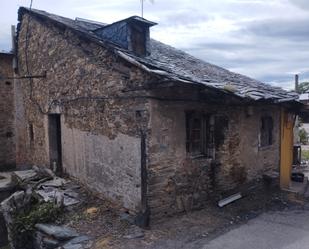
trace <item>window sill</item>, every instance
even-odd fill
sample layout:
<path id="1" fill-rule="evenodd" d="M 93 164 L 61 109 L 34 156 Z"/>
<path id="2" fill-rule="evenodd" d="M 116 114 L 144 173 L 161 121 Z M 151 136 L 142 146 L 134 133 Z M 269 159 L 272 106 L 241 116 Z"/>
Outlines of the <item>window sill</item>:
<path id="1" fill-rule="evenodd" d="M 273 146 L 273 144 L 269 145 L 263 146 L 260 146 L 258 147 L 259 151 L 263 151 L 271 149 Z"/>
<path id="2" fill-rule="evenodd" d="M 202 159 L 212 159 L 212 158 L 203 154 L 191 155 L 189 153 L 188 157 L 193 160 Z"/>

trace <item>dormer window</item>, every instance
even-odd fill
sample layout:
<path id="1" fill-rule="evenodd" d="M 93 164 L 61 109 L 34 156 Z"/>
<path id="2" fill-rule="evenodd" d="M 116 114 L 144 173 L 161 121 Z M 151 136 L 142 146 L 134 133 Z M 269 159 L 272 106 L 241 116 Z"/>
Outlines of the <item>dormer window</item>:
<path id="1" fill-rule="evenodd" d="M 102 38 L 119 46 L 130 51 L 139 56 L 146 56 L 150 54 L 150 44 L 149 46 L 150 38 L 150 33 L 149 28 L 157 24 L 137 16 L 134 16 L 114 23 L 98 29 L 93 31 Z"/>

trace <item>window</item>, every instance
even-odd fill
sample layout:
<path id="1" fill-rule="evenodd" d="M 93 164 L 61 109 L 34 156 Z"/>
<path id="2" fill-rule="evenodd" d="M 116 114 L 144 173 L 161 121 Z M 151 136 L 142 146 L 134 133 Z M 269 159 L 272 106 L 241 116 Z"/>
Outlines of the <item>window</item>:
<path id="1" fill-rule="evenodd" d="M 33 142 L 34 140 L 34 129 L 33 124 L 29 124 L 29 136 L 30 142 Z"/>
<path id="2" fill-rule="evenodd" d="M 186 114 L 186 150 L 192 155 L 206 155 L 207 157 L 208 153 L 207 152 L 210 138 L 209 133 L 209 118 L 203 114 L 199 114 L 191 112 Z"/>
<path id="3" fill-rule="evenodd" d="M 219 149 L 222 144 L 223 146 L 225 139 L 226 133 L 228 129 L 228 118 L 223 115 L 206 115 L 202 113 L 192 112 L 186 112 L 186 150 L 192 157 L 205 156 L 211 158 L 215 158 L 215 149 Z"/>
<path id="4" fill-rule="evenodd" d="M 273 129 L 273 121 L 272 117 L 268 116 L 265 116 L 261 118 L 261 122 L 260 137 L 260 146 L 262 147 L 271 145 L 273 142 L 273 133 L 272 135 Z"/>

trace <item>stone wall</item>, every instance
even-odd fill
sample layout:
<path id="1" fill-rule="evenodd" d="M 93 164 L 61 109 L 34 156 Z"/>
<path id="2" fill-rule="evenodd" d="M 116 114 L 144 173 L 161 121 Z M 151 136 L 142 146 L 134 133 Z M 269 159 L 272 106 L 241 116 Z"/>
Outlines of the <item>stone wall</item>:
<path id="1" fill-rule="evenodd" d="M 140 88 L 156 79 L 124 61 L 109 50 L 89 41 L 62 27 L 57 27 L 50 22 L 32 17 L 29 23 L 29 45 L 26 51 L 27 14 L 23 15 L 24 20 L 19 27 L 18 54 L 20 75 L 26 74 L 26 66 L 25 53 L 28 52 L 28 63 L 31 74 L 42 75 L 46 74 L 46 78 L 19 81 L 16 87 L 20 102 L 17 115 L 19 133 L 18 152 L 19 164 L 36 164 L 50 167 L 48 115 L 58 113 L 61 117 L 63 166 L 65 171 L 79 179 L 90 187 L 121 203 L 130 210 L 136 211 L 143 210 L 148 206 L 153 217 L 162 216 L 201 207 L 213 196 L 227 191 L 259 177 L 267 170 L 278 169 L 279 163 L 279 107 L 267 105 L 247 106 L 227 95 L 212 95 L 206 90 L 181 87 L 179 93 L 172 88 L 156 92 L 130 91 L 135 88 Z M 219 116 L 225 116 L 228 120 L 228 126 L 223 132 L 212 159 L 205 157 L 193 158 L 186 151 L 186 135 L 185 112 L 189 110 Z M 263 148 L 259 147 L 260 120 L 263 115 L 272 116 L 274 121 L 273 144 Z M 145 197 L 146 192 L 148 203 Z"/>
<path id="2" fill-rule="evenodd" d="M 18 51 L 19 70 L 21 76 L 27 72 L 25 54 L 27 49 L 30 74 L 37 75 L 42 75 L 46 74 L 46 78 L 19 81 L 16 92 L 21 96 L 23 108 L 18 109 L 20 133 L 18 147 L 19 153 L 19 164 L 35 164 L 50 167 L 49 144 L 49 132 L 48 114 L 61 114 L 63 168 L 64 171 L 78 178 L 90 187 L 105 194 L 112 199 L 120 201 L 126 208 L 137 212 L 140 207 L 141 203 L 141 132 L 147 132 L 149 116 L 148 111 L 147 98 L 125 91 L 134 87 L 138 87 L 150 78 L 138 69 L 129 65 L 105 48 L 78 36 L 69 30 L 57 27 L 51 23 L 32 17 L 29 23 L 29 34 L 28 47 L 26 47 L 27 15 L 26 13 L 19 28 Z M 31 142 L 31 133 L 33 138 Z"/>
<path id="3" fill-rule="evenodd" d="M 14 100 L 14 79 L 5 79 L 8 77 L 14 77 L 13 66 L 13 54 L 1 53 L 0 54 L 0 116 L 0 171 L 8 169 L 11 169 L 15 167 L 15 132 L 14 107 L 15 109 Z"/>
<path id="4" fill-rule="evenodd" d="M 255 180 L 261 178 L 264 172 L 274 170 L 279 171 L 280 127 L 280 111 L 279 107 L 268 105 L 247 106 L 237 105 L 222 105 L 202 103 L 197 101 L 177 101 L 179 102 L 153 100 L 151 104 L 151 134 L 149 142 L 149 174 L 148 201 L 152 217 L 160 217 L 178 212 L 186 211 L 196 208 L 200 208 L 208 202 L 218 199 L 231 190 Z M 215 116 L 226 116 L 229 125 L 222 131 L 223 137 L 213 138 L 224 140 L 217 144 L 213 158 L 201 157 L 193 158 L 186 150 L 186 111 L 194 111 Z M 265 147 L 259 147 L 259 136 L 261 124 L 261 117 L 266 115 L 271 116 L 274 122 L 272 145 Z M 215 130 L 219 127 L 221 123 L 215 124 Z"/>

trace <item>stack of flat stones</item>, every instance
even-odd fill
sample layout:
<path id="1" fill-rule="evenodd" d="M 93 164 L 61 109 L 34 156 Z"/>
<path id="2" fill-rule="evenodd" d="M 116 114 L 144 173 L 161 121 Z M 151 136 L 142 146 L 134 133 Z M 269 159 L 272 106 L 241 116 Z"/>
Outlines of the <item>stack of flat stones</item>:
<path id="1" fill-rule="evenodd" d="M 54 202 L 57 206 L 68 209 L 81 203 L 78 192 L 75 191 L 79 186 L 73 184 L 68 180 L 58 177 L 49 169 L 36 167 L 35 166 L 29 170 L 17 171 L 10 173 L 6 176 L 6 180 L 4 186 L 7 191 L 6 199 L 2 200 L 0 207 L 0 215 L 3 219 L 7 230 L 5 235 L 8 239 L 11 249 L 24 249 L 24 245 L 22 241 L 13 241 L 12 236 L 14 233 L 13 229 L 14 219 L 14 214 L 25 211 L 30 209 L 32 197 L 39 198 L 40 202 Z M 55 248 L 60 249 L 71 249 L 90 248 L 86 246 L 90 243 L 88 237 L 79 235 L 73 230 L 69 228 L 50 224 L 36 224 L 35 227 L 36 231 L 33 237 L 35 249 L 51 249 Z"/>

